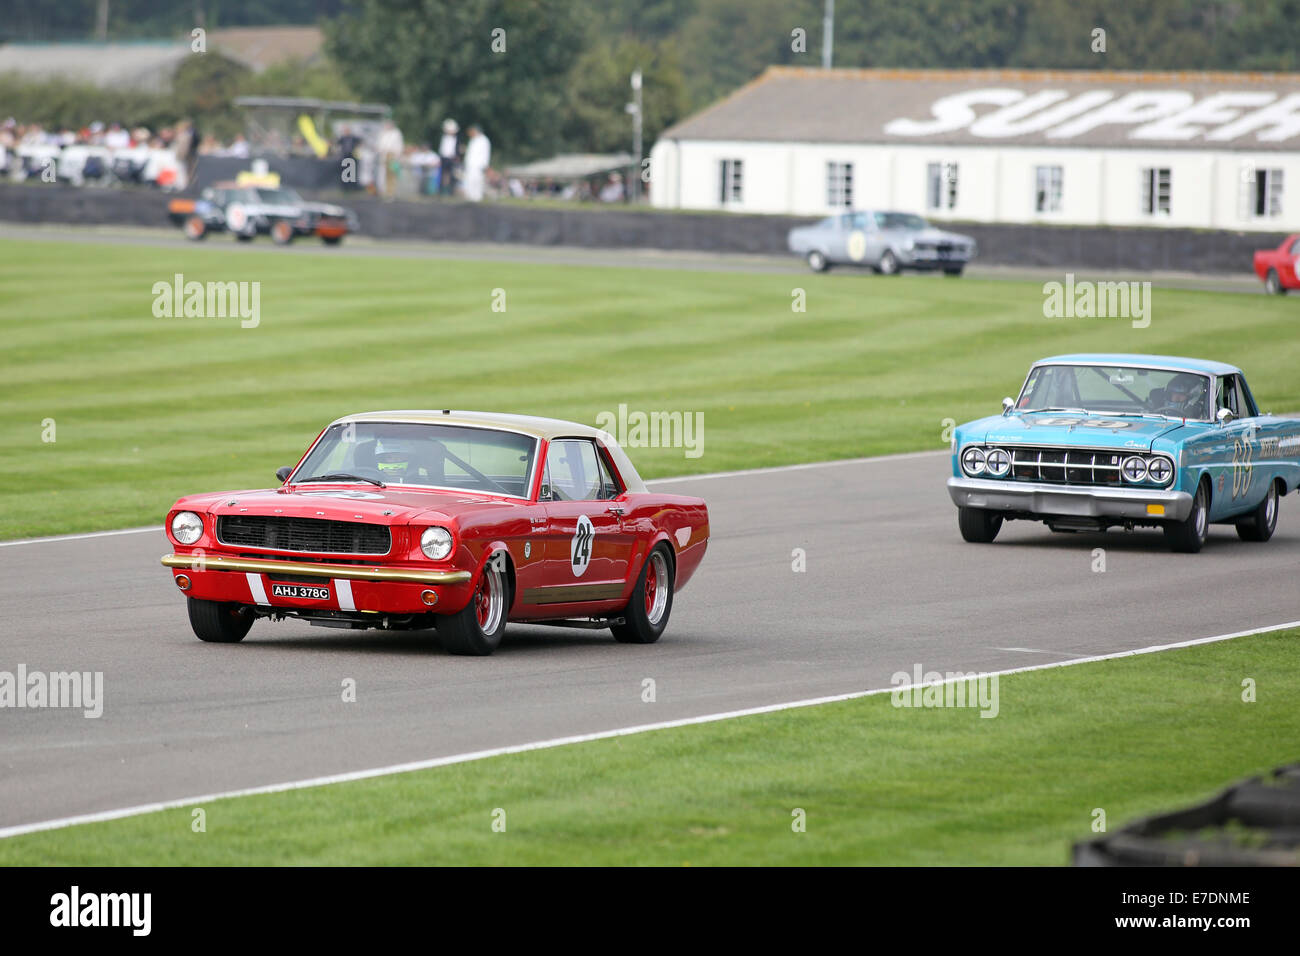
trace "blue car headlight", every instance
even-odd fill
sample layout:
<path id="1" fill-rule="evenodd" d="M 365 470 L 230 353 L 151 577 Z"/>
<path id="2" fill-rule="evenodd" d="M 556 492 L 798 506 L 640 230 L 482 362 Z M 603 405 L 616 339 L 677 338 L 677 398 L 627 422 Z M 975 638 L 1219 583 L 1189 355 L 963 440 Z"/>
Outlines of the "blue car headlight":
<path id="1" fill-rule="evenodd" d="M 978 447 L 970 446 L 963 451 L 961 457 L 961 465 L 964 472 L 970 476 L 978 476 L 984 472 L 986 464 L 986 457 L 984 451 Z"/>
<path id="2" fill-rule="evenodd" d="M 985 470 L 992 477 L 1003 477 L 1009 472 L 1011 465 L 1011 455 L 1005 450 L 1001 448 L 992 448 L 985 453 Z"/>

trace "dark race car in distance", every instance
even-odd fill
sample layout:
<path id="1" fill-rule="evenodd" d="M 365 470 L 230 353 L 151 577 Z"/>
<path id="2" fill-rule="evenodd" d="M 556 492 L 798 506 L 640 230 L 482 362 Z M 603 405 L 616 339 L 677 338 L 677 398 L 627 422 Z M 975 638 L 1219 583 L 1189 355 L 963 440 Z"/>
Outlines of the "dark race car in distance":
<path id="1" fill-rule="evenodd" d="M 358 222 L 355 213 L 340 206 L 304 200 L 294 189 L 280 186 L 245 185 L 226 181 L 204 189 L 198 199 L 174 199 L 169 204 L 168 214 L 172 222 L 180 226 L 191 240 L 202 240 L 211 232 L 228 231 L 241 241 L 250 241 L 258 235 L 270 235 L 274 242 L 283 245 L 292 242 L 295 237 L 315 235 L 328 245 L 338 244 L 347 233 L 357 231 Z"/>

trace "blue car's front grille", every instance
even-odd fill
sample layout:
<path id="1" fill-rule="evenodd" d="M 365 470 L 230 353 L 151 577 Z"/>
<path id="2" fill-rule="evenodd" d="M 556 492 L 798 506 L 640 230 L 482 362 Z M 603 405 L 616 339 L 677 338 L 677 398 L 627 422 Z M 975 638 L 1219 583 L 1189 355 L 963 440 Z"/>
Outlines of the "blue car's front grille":
<path id="1" fill-rule="evenodd" d="M 1010 448 L 1013 458 L 1010 478 L 1040 482 L 1108 486 L 1117 486 L 1122 483 L 1120 464 L 1125 456 L 1114 452 L 1057 448 Z"/>

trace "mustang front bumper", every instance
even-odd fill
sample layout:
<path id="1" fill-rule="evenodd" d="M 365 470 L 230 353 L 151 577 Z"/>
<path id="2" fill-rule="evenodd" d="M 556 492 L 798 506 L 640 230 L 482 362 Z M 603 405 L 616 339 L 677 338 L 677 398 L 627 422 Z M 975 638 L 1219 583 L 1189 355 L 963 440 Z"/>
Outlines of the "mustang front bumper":
<path id="1" fill-rule="evenodd" d="M 471 572 L 368 565 L 333 564 L 226 556 L 172 553 L 162 557 L 161 563 L 189 580 L 188 595 L 199 599 L 248 604 L 291 611 L 330 610 L 369 613 L 452 613 L 463 608 L 470 598 Z M 302 583 L 304 579 L 316 582 L 330 595 L 323 600 L 291 590 L 287 593 L 276 585 Z M 432 606 L 421 595 L 431 589 L 436 594 Z"/>
<path id="2" fill-rule="evenodd" d="M 1017 511 L 1046 516 L 1099 517 L 1144 520 L 1185 520 L 1192 509 L 1192 496 L 1187 492 L 1168 490 L 1048 484 L 1004 479 L 985 479 L 950 477 L 947 483 L 950 496 L 957 506 L 1002 511 Z"/>

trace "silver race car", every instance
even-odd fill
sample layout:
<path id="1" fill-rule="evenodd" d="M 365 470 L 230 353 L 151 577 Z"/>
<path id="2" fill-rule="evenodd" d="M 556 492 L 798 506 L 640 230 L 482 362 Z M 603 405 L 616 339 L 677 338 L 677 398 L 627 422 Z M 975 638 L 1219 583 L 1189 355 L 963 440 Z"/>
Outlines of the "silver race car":
<path id="1" fill-rule="evenodd" d="M 792 229 L 787 237 L 790 251 L 804 256 L 813 272 L 824 272 L 834 264 L 868 266 L 881 274 L 892 275 L 904 270 L 930 271 L 941 269 L 947 275 L 959 275 L 975 253 L 977 243 L 970 237 L 937 229 L 922 218 L 910 213 L 882 211 L 859 211 L 834 215 L 809 226 Z"/>

